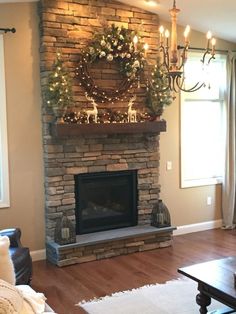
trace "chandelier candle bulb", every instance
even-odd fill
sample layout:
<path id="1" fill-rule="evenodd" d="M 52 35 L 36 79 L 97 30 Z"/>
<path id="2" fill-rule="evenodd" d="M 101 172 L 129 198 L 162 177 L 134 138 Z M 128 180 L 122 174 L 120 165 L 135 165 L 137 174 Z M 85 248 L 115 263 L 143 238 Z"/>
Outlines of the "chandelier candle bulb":
<path id="1" fill-rule="evenodd" d="M 208 31 L 206 36 L 207 38 L 207 50 L 209 50 L 210 40 L 212 37 L 212 33 L 209 31 Z"/>
<path id="2" fill-rule="evenodd" d="M 190 27 L 191 26 L 187 25 L 184 32 L 185 44 L 188 45 L 189 43 L 189 39 Z"/>
<path id="3" fill-rule="evenodd" d="M 137 50 L 138 37 L 136 34 L 133 39 L 134 47 L 135 53 Z"/>
<path id="4" fill-rule="evenodd" d="M 163 43 L 163 40 L 164 28 L 163 26 L 160 26 L 159 30 L 160 34 L 160 45 L 164 44 Z"/>
<path id="5" fill-rule="evenodd" d="M 149 48 L 149 45 L 146 43 L 145 42 L 143 49 L 144 47 L 144 55 L 145 59 L 147 56 L 147 52 Z"/>

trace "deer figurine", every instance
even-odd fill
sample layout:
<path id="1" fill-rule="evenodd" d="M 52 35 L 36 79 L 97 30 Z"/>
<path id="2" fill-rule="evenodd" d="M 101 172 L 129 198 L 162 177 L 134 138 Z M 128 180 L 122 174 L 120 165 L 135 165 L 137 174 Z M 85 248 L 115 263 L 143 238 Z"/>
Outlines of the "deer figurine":
<path id="1" fill-rule="evenodd" d="M 135 109 L 132 109 L 132 106 L 134 102 L 136 99 L 136 95 L 133 95 L 128 104 L 128 122 L 137 122 L 136 116 L 137 112 Z"/>
<path id="2" fill-rule="evenodd" d="M 90 116 L 94 116 L 94 120 L 96 124 L 97 123 L 97 119 L 98 113 L 97 106 L 98 106 L 95 102 L 95 100 L 91 97 L 89 97 L 87 93 L 85 95 L 87 99 L 87 100 L 91 101 L 93 106 L 93 110 L 86 110 L 87 118 L 87 123 L 89 123 L 89 120 Z"/>

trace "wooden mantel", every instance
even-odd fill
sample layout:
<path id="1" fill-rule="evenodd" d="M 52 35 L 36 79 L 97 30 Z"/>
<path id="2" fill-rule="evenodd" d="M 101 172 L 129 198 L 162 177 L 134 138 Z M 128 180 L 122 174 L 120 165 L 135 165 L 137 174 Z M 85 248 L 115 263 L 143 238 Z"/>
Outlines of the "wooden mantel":
<path id="1" fill-rule="evenodd" d="M 117 123 L 97 124 L 93 123 L 87 124 L 78 124 L 56 123 L 51 125 L 51 134 L 56 137 L 65 137 L 85 135 L 92 134 L 120 134 L 149 133 L 153 133 L 158 134 L 166 131 L 166 120 L 161 120 L 159 121 L 148 122 L 132 123 Z"/>

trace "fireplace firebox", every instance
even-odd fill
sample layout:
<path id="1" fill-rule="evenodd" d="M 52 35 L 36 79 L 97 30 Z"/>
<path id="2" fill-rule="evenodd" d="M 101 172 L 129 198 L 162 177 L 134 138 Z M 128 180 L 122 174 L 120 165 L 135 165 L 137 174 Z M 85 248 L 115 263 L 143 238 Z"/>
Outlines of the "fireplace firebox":
<path id="1" fill-rule="evenodd" d="M 126 171 L 122 171 L 106 172 L 81 174 L 75 175 L 75 189 L 76 207 L 75 211 L 76 221 L 76 234 L 82 234 L 119 228 L 133 226 L 137 225 L 137 170 L 128 170 Z"/>

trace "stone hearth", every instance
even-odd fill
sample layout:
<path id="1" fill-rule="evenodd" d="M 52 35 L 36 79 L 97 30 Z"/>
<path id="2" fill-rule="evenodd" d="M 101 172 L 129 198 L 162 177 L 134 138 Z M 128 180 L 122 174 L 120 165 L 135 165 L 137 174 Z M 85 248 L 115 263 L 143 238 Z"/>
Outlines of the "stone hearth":
<path id="1" fill-rule="evenodd" d="M 80 263 L 98 260 L 126 254 L 167 247 L 171 245 L 172 241 L 171 235 L 175 227 L 158 228 L 147 226 L 139 226 L 135 227 L 125 228 L 82 235 L 77 236 L 76 243 L 61 246 L 54 242 L 47 242 L 47 259 L 58 266 L 65 266 L 77 263 Z"/>

